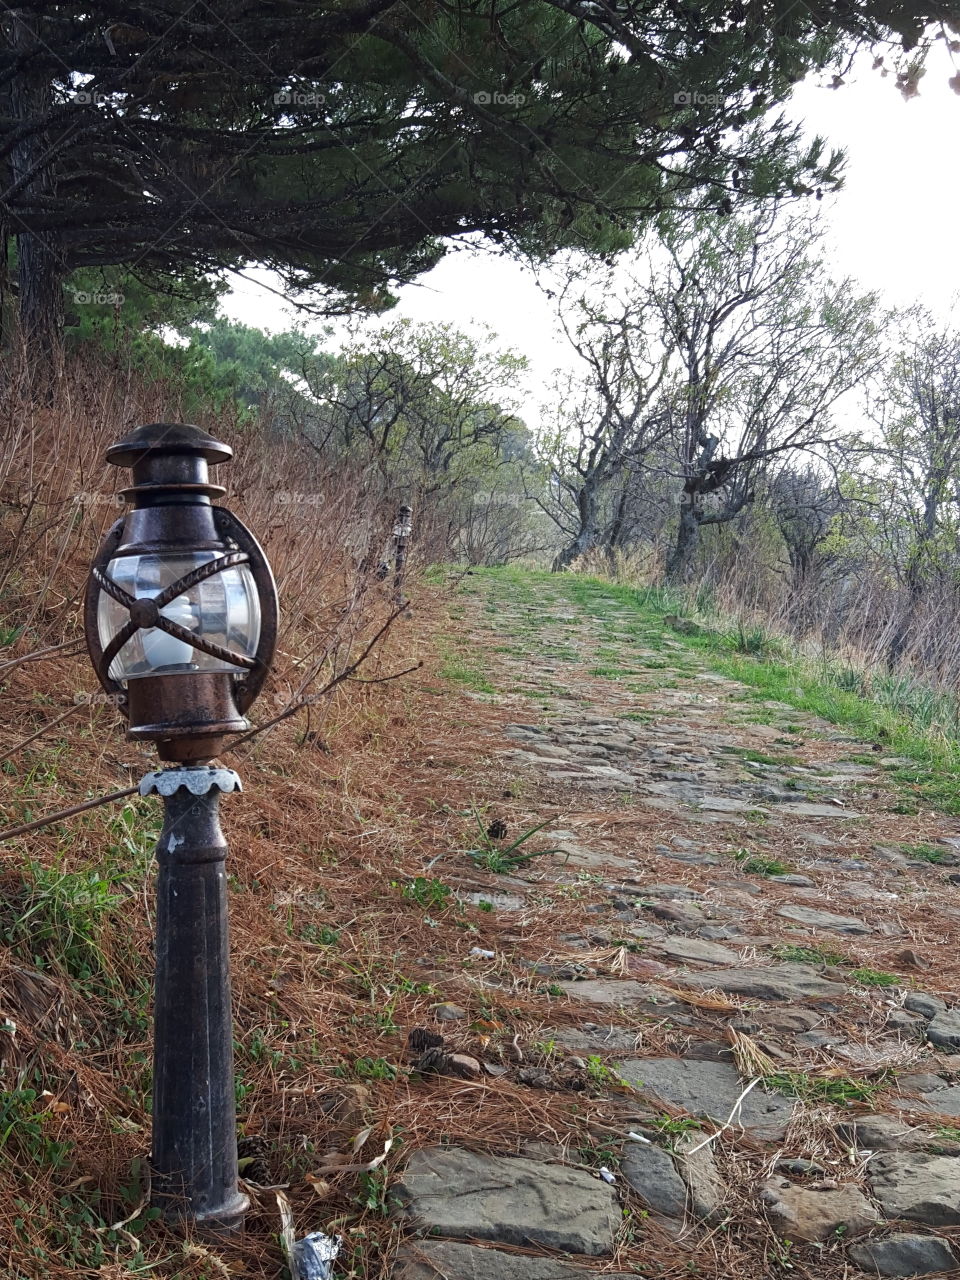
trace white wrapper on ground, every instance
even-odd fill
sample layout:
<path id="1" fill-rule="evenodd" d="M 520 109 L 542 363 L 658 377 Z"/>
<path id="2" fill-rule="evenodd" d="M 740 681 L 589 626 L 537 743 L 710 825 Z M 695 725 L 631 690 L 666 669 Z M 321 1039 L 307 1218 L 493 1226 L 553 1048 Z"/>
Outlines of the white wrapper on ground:
<path id="1" fill-rule="evenodd" d="M 293 1249 L 293 1262 L 296 1269 L 295 1280 L 332 1280 L 334 1262 L 342 1246 L 342 1236 L 331 1237 L 321 1232 L 314 1232 L 295 1242 Z"/>

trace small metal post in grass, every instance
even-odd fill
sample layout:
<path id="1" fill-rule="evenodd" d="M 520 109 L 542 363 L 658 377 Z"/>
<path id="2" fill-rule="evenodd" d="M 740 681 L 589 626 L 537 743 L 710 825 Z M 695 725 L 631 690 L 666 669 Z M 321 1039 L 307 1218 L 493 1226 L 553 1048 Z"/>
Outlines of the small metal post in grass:
<path id="1" fill-rule="evenodd" d="M 233 450 L 194 426 L 161 423 L 141 427 L 106 451 L 109 463 L 132 469 L 133 483 L 122 495 L 133 507 L 110 529 L 93 563 L 86 596 L 85 628 L 88 647 L 99 681 L 128 718 L 128 738 L 155 742 L 164 768 L 144 776 L 140 793 L 161 795 L 165 819 L 158 847 L 153 1104 L 152 1199 L 169 1220 L 185 1220 L 214 1232 L 239 1231 L 249 1201 L 239 1190 L 225 861 L 227 850 L 218 817 L 219 794 L 241 789 L 237 774 L 212 764 L 227 736 L 250 729 L 244 715 L 263 685 L 275 647 L 278 613 L 276 590 L 267 560 L 252 534 L 228 511 L 211 503 L 226 491 L 209 481 L 208 465 L 229 461 Z"/>
<path id="2" fill-rule="evenodd" d="M 393 530 L 393 536 L 395 548 L 395 560 L 394 593 L 395 601 L 398 606 L 403 605 L 403 586 L 408 546 L 413 531 L 412 520 L 413 511 L 411 506 L 404 504 L 399 509 L 397 517 Z"/>

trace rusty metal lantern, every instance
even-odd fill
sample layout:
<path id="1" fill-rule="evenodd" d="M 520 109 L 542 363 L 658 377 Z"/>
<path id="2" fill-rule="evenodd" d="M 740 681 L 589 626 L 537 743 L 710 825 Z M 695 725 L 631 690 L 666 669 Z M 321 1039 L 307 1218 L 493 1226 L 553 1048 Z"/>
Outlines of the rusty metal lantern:
<path id="1" fill-rule="evenodd" d="M 230 460 L 234 451 L 195 426 L 159 423 L 140 427 L 107 451 L 108 462 L 132 469 L 134 484 L 121 493 L 134 507 L 110 529 L 94 561 L 86 595 L 85 630 L 91 659 L 99 681 L 128 718 L 130 739 L 155 740 L 161 760 L 182 761 L 213 758 L 224 736 L 250 728 L 244 714 L 263 686 L 275 646 L 278 614 L 276 589 L 268 563 L 256 539 L 232 513 L 210 501 L 226 491 L 209 481 L 208 466 Z"/>
<path id="2" fill-rule="evenodd" d="M 140 427 L 106 451 L 109 463 L 132 469 L 133 483 L 122 495 L 133 507 L 110 529 L 94 560 L 86 593 L 85 628 L 90 657 L 100 682 L 128 718 L 128 737 L 155 742 L 160 760 L 174 763 L 141 779 L 140 794 L 161 796 L 165 817 L 158 845 L 151 1200 L 170 1221 L 187 1221 L 197 1229 L 217 1235 L 240 1230 L 249 1200 L 239 1187 L 230 981 L 226 846 L 218 815 L 220 794 L 240 790 L 240 779 L 231 769 L 210 766 L 227 736 L 250 728 L 244 714 L 263 686 L 275 646 L 279 605 L 271 570 L 256 540 L 234 515 L 211 501 L 226 491 L 209 480 L 208 467 L 231 459 L 233 450 L 193 425 L 158 423 Z"/>

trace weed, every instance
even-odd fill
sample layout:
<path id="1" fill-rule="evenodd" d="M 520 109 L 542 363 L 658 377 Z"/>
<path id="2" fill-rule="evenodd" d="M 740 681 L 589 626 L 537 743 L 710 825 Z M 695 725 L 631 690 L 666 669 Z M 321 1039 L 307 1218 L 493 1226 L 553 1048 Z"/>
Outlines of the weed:
<path id="1" fill-rule="evenodd" d="M 825 1103 L 844 1106 L 852 1102 L 873 1102 L 882 1086 L 884 1080 L 872 1081 L 865 1078 L 857 1079 L 842 1076 L 834 1077 L 818 1077 L 801 1070 L 787 1070 L 764 1076 L 764 1086 L 809 1103 Z"/>
<path id="2" fill-rule="evenodd" d="M 327 926 L 320 926 L 309 923 L 302 927 L 299 935 L 301 940 L 310 943 L 328 946 L 335 945 L 339 940 L 340 932 Z"/>
<path id="3" fill-rule="evenodd" d="M 403 885 L 402 895 L 405 899 L 416 902 L 420 906 L 426 909 L 442 910 L 448 905 L 452 890 L 439 879 L 418 876 Z"/>
<path id="4" fill-rule="evenodd" d="M 864 985 L 878 987 L 885 987 L 898 985 L 900 980 L 896 975 L 872 969 L 867 966 L 850 970 L 850 976 L 858 982 Z"/>
<path id="5" fill-rule="evenodd" d="M 740 866 L 741 870 L 748 874 L 754 874 L 764 876 L 784 875 L 789 873 L 790 867 L 776 859 L 752 854 L 746 849 L 739 849 L 735 851 L 734 856 Z"/>
<path id="6" fill-rule="evenodd" d="M 700 1130 L 702 1126 L 700 1121 L 693 1117 L 674 1117 L 666 1113 L 662 1113 L 653 1124 L 661 1134 L 675 1136 L 679 1136 L 691 1130 Z"/>
<path id="7" fill-rule="evenodd" d="M 463 655 L 455 653 L 446 647 L 443 651 L 440 673 L 442 677 L 477 692 L 492 694 L 495 690 L 481 670 L 470 665 Z"/>
<path id="8" fill-rule="evenodd" d="M 604 1143 L 588 1144 L 581 1145 L 577 1150 L 581 1164 L 607 1168 L 617 1163 L 619 1159 L 619 1154 L 615 1146 L 609 1142 Z"/>
<path id="9" fill-rule="evenodd" d="M 358 1180 L 359 1184 L 358 1202 L 367 1210 L 381 1217 L 387 1217 L 390 1212 L 390 1205 L 388 1199 L 389 1176 L 386 1168 L 382 1166 L 376 1169 L 361 1173 Z"/>
<path id="10" fill-rule="evenodd" d="M 795 963 L 836 966 L 848 964 L 849 960 L 841 954 L 818 946 L 807 947 L 790 944 L 782 944 L 773 948 L 773 955 L 780 960 Z"/>
<path id="11" fill-rule="evenodd" d="M 397 1068 L 391 1065 L 385 1058 L 357 1057 L 352 1064 L 352 1072 L 359 1080 L 377 1080 L 394 1081 L 397 1076 Z"/>
<path id="12" fill-rule="evenodd" d="M 69 1142 L 63 1142 L 51 1136 L 48 1130 L 55 1118 L 34 1089 L 0 1090 L 0 1149 L 12 1162 L 25 1167 L 33 1166 L 49 1169 L 62 1169 L 72 1162 L 73 1145 Z"/>
<path id="13" fill-rule="evenodd" d="M 901 844 L 897 847 L 906 856 L 913 859 L 934 864 L 953 864 L 956 856 L 935 845 L 921 843 L 916 845 L 906 844 Z"/>
<path id="14" fill-rule="evenodd" d="M 519 852 L 520 846 L 556 819 L 547 819 L 526 831 L 504 849 L 499 848 L 487 833 L 486 828 L 475 806 L 472 811 L 480 836 L 482 847 L 465 851 L 477 865 L 495 874 L 510 873 L 527 864 L 534 858 L 561 852 L 561 850 L 554 848 L 525 853 Z"/>
<path id="15" fill-rule="evenodd" d="M 124 899 L 114 891 L 112 883 L 100 871 L 90 870 L 74 872 L 30 862 L 27 866 L 21 892 L 10 905 L 14 910 L 0 920 L 0 940 L 40 967 L 56 967 L 80 981 L 101 973 L 109 966 L 103 948 L 105 934 L 113 911 Z"/>

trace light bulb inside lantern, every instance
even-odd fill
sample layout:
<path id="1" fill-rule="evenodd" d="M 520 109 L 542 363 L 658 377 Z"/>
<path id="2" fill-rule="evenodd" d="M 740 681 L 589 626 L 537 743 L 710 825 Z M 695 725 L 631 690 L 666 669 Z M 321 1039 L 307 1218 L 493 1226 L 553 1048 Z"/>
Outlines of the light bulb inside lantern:
<path id="1" fill-rule="evenodd" d="M 151 667 L 155 669 L 184 665 L 193 662 L 194 650 L 192 645 L 158 628 L 149 628 L 144 631 L 142 637 L 143 648 L 147 660 Z M 186 596 L 179 596 L 159 611 L 162 615 L 188 629 L 195 629 L 197 620 Z"/>

